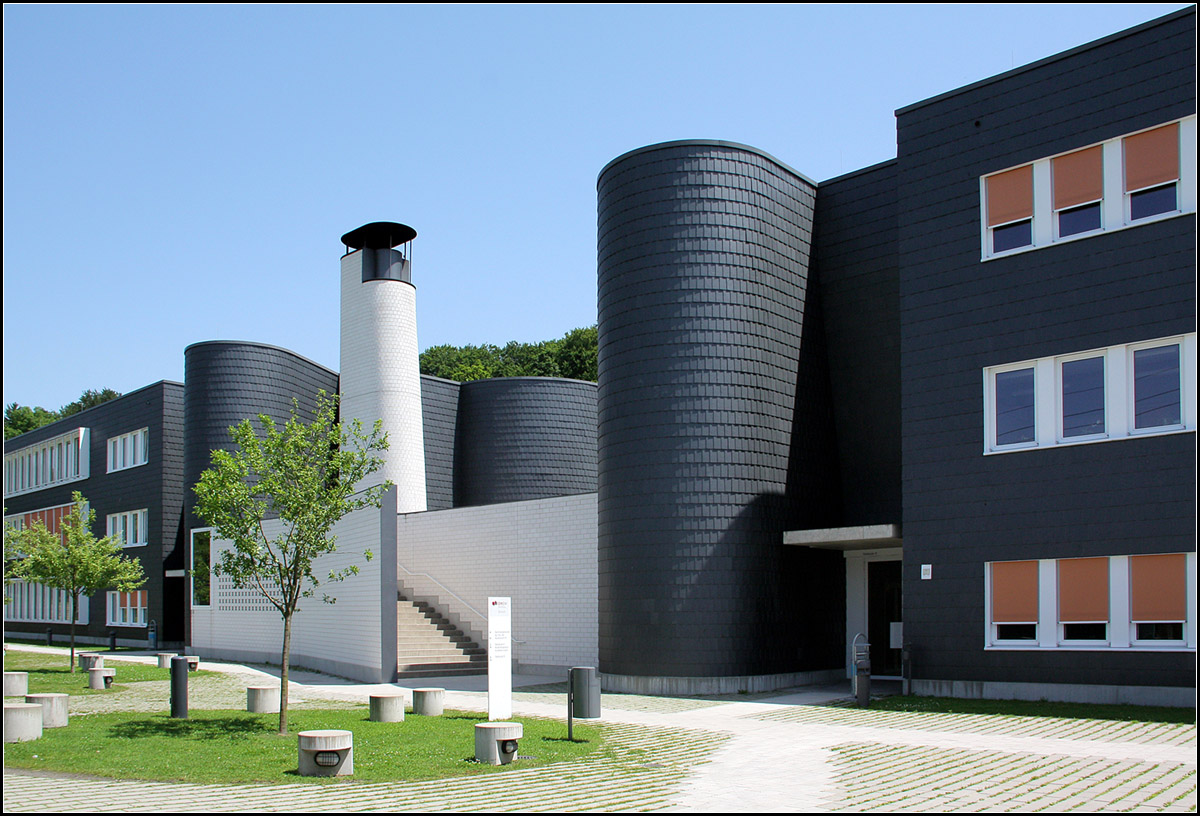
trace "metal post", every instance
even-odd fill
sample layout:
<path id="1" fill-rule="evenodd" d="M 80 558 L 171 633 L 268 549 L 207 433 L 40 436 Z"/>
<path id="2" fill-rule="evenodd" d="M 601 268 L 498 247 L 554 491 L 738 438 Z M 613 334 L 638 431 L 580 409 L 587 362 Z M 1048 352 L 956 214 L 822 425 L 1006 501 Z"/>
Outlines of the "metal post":
<path id="1" fill-rule="evenodd" d="M 568 674 L 568 740 L 574 742 L 573 733 L 574 687 L 574 681 L 572 672 L 569 669 Z"/>
<path id="2" fill-rule="evenodd" d="M 172 718 L 188 719 L 188 679 L 189 663 L 186 656 L 176 656 L 171 659 L 171 678 L 170 709 Z"/>

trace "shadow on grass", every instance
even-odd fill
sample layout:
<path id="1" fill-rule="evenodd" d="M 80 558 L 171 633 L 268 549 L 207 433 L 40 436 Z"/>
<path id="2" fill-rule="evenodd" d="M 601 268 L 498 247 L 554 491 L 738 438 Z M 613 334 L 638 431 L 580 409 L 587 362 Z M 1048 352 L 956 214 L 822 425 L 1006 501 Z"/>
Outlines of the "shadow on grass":
<path id="1" fill-rule="evenodd" d="M 159 715 L 151 718 L 120 723 L 109 728 L 110 736 L 123 738 L 167 737 L 189 739 L 211 739 L 248 738 L 252 735 L 261 734 L 269 730 L 262 720 L 251 716 L 215 718 L 177 719 Z"/>

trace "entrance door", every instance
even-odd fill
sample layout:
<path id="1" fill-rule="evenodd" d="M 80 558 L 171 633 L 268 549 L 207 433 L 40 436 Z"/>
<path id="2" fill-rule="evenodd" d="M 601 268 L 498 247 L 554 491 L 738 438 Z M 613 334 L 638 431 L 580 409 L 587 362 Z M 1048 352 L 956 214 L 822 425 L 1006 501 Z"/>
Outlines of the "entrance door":
<path id="1" fill-rule="evenodd" d="M 870 643 L 871 674 L 875 676 L 901 676 L 901 647 L 900 637 L 892 644 L 893 630 L 899 630 L 900 626 L 892 627 L 893 623 L 899 624 L 902 619 L 902 561 L 867 561 L 868 582 L 867 595 L 868 638 Z"/>

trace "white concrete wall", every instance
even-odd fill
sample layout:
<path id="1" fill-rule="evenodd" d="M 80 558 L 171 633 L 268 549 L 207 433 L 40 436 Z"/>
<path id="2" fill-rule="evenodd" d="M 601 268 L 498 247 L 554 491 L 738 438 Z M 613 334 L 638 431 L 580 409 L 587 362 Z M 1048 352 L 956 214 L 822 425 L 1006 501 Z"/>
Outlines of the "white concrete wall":
<path id="1" fill-rule="evenodd" d="M 488 596 L 512 597 L 514 656 L 520 669 L 528 671 L 541 667 L 597 666 L 598 656 L 598 586 L 596 493 L 549 499 L 398 515 L 398 577 L 412 598 L 427 600 L 476 638 L 481 645 L 486 643 L 486 612 Z"/>
<path id="2" fill-rule="evenodd" d="M 302 599 L 293 621 L 290 664 L 327 671 L 339 675 L 371 682 L 390 681 L 396 666 L 381 667 L 381 639 L 380 558 L 368 562 L 364 554 L 368 549 L 377 557 L 380 552 L 380 511 L 370 507 L 347 516 L 336 525 L 337 551 L 318 560 L 313 571 L 321 582 L 313 598 Z M 229 577 L 213 577 L 212 607 L 192 609 L 192 651 L 201 656 L 278 664 L 282 646 L 283 629 L 282 616 L 254 589 L 235 589 Z M 325 576 L 348 565 L 358 565 L 359 574 L 337 583 L 327 583 Z M 229 541 L 213 539 L 213 562 L 218 564 L 220 552 L 230 547 Z M 267 522 L 267 533 L 272 536 L 281 529 L 281 521 Z M 330 605 L 321 600 L 325 593 L 337 599 Z"/>
<path id="3" fill-rule="evenodd" d="M 399 280 L 361 280 L 363 251 L 357 251 L 341 258 L 341 314 L 340 379 L 341 417 L 344 423 L 359 418 L 367 434 L 377 420 L 381 420 L 391 446 L 384 457 L 386 465 L 362 483 L 365 488 L 389 480 L 398 486 L 399 512 L 418 512 L 426 510 L 425 461 L 414 285 Z"/>

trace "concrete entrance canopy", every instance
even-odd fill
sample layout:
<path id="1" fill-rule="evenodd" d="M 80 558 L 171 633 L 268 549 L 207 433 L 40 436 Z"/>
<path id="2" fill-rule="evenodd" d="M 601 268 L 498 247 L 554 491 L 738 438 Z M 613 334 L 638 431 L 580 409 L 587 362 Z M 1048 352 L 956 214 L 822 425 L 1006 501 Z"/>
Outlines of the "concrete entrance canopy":
<path id="1" fill-rule="evenodd" d="M 847 551 L 901 546 L 902 540 L 900 524 L 881 524 L 875 525 L 786 531 L 783 534 L 783 545 L 800 546 Z"/>

